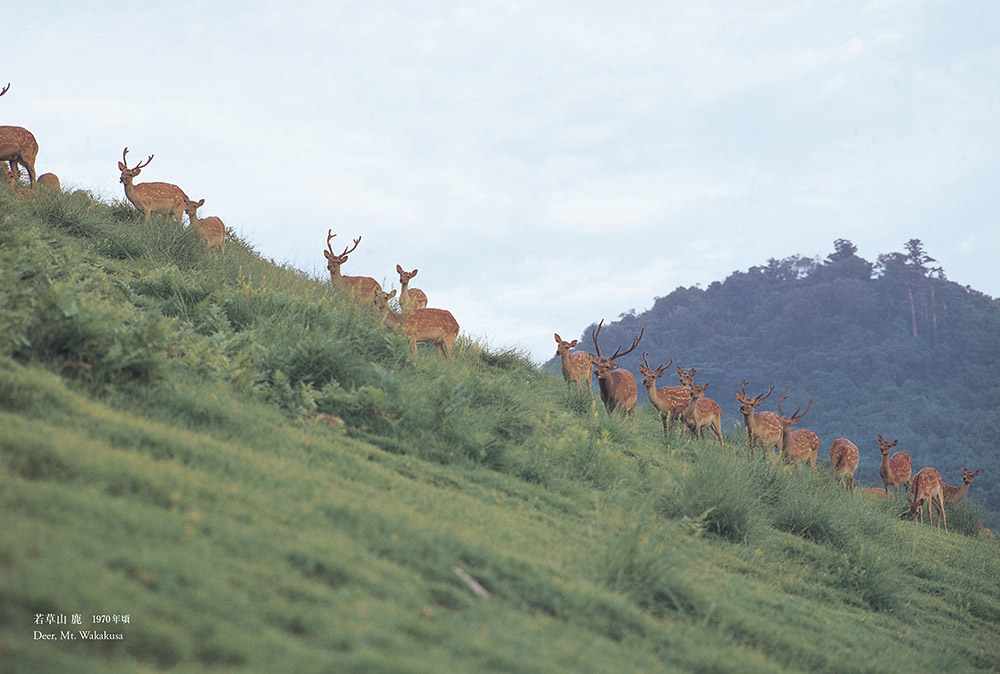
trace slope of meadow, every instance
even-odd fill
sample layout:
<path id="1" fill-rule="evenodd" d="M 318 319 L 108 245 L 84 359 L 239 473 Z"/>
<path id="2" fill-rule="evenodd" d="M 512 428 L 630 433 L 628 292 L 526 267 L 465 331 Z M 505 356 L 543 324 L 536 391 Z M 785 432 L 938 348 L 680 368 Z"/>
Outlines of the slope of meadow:
<path id="1" fill-rule="evenodd" d="M 443 364 L 431 348 L 412 357 L 403 341 L 323 283 L 260 258 L 244 241 L 230 240 L 224 263 L 207 257 L 194 234 L 157 218 L 146 228 L 130 207 L 67 195 L 24 201 L 0 186 L 0 498 L 0 672 L 302 672 L 996 671 L 1000 663 L 1000 544 L 979 531 L 976 511 L 963 505 L 948 511 L 949 534 L 900 519 L 904 505 L 847 494 L 820 474 L 787 470 L 746 454 L 738 434 L 728 436 L 725 450 L 685 438 L 665 447 L 659 422 L 647 405 L 632 423 L 608 417 L 599 403 L 514 353 L 463 340 L 453 361 Z M 91 639 L 79 633 L 97 631 L 122 638 Z"/>

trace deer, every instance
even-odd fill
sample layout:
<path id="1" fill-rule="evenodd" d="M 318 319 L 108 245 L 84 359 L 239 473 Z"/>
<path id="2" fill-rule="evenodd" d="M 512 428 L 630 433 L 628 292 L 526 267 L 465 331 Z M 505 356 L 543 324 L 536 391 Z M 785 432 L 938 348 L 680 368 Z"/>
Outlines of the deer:
<path id="1" fill-rule="evenodd" d="M 399 275 L 400 284 L 399 297 L 399 304 L 402 310 L 406 311 L 412 309 L 417 309 L 426 308 L 428 305 L 427 295 L 422 290 L 415 288 L 409 288 L 408 284 L 411 279 L 417 275 L 419 269 L 415 269 L 411 272 L 407 272 L 397 263 L 396 270 Z"/>
<path id="2" fill-rule="evenodd" d="M 815 398 L 811 397 L 804 411 L 798 409 L 790 416 L 786 416 L 782 409 L 782 403 L 788 398 L 784 390 L 777 400 L 780 421 L 782 432 L 782 443 L 785 459 L 788 463 L 797 466 L 801 469 L 802 464 L 808 461 L 811 469 L 815 472 L 818 453 L 821 444 L 819 438 L 813 431 L 806 429 L 791 430 L 809 410 Z"/>
<path id="3" fill-rule="evenodd" d="M 61 185 L 58 176 L 52 172 L 48 172 L 37 176 L 35 185 L 56 192 L 61 190 Z"/>
<path id="4" fill-rule="evenodd" d="M 644 327 L 633 341 L 632 346 L 622 353 L 620 344 L 612 356 L 605 358 L 601 353 L 597 338 L 603 325 L 603 318 L 596 329 L 591 332 L 597 355 L 588 354 L 598 381 L 601 398 L 609 414 L 619 411 L 626 417 L 634 417 L 637 402 L 638 391 L 634 376 L 630 371 L 617 369 L 619 365 L 615 360 L 630 353 L 637 347 L 643 336 Z"/>
<path id="5" fill-rule="evenodd" d="M 32 133 L 23 127 L 15 126 L 0 126 L 0 162 L 7 161 L 15 182 L 20 174 L 19 164 L 27 170 L 29 178 L 29 186 L 33 186 L 36 181 L 35 162 L 38 151 L 38 144 Z M 6 94 L 10 87 L 10 82 L 0 92 L 0 96 Z"/>
<path id="6" fill-rule="evenodd" d="M 211 216 L 204 218 L 198 218 L 197 211 L 205 202 L 205 198 L 196 202 L 192 200 L 186 201 L 185 210 L 189 218 L 190 225 L 197 230 L 207 250 L 219 253 L 221 260 L 224 261 L 226 228 L 222 220 L 216 216 Z"/>
<path id="7" fill-rule="evenodd" d="M 417 355 L 417 343 L 430 343 L 435 345 L 444 359 L 452 360 L 454 343 L 459 333 L 459 325 L 453 315 L 447 310 L 435 308 L 414 309 L 405 313 L 394 313 L 390 309 L 387 301 L 397 295 L 395 289 L 387 293 L 379 286 L 375 292 L 375 305 L 389 326 L 402 334 L 408 339 L 412 354 Z"/>
<path id="8" fill-rule="evenodd" d="M 689 403 L 682 415 L 683 422 L 699 440 L 703 437 L 703 428 L 707 426 L 714 437 L 719 443 L 720 449 L 724 446 L 721 431 L 721 408 L 714 400 L 704 397 L 704 392 L 710 384 L 696 385 L 692 382 L 689 387 Z"/>
<path id="9" fill-rule="evenodd" d="M 898 439 L 890 442 L 885 440 L 881 435 L 877 433 L 877 439 L 880 445 L 881 461 L 879 468 L 879 474 L 882 479 L 886 496 L 888 497 L 888 490 L 890 486 L 894 488 L 894 495 L 898 500 L 899 494 L 899 486 L 902 485 L 907 493 L 909 493 L 912 473 L 912 459 L 905 451 L 898 451 L 890 456 L 890 450 L 898 444 Z"/>
<path id="10" fill-rule="evenodd" d="M 854 474 L 858 466 L 860 456 L 857 446 L 847 438 L 837 438 L 833 443 L 830 450 L 830 454 L 833 475 L 838 482 L 843 481 L 848 492 L 853 490 Z"/>
<path id="11" fill-rule="evenodd" d="M 172 216 L 177 222 L 179 227 L 183 222 L 182 218 L 189 198 L 178 186 L 168 183 L 161 182 L 133 183 L 134 178 L 138 176 L 143 168 L 147 167 L 154 157 L 152 154 L 144 161 L 129 169 L 126 158 L 128 147 L 124 148 L 122 159 L 118 164 L 121 173 L 120 181 L 123 185 L 126 198 L 140 211 L 144 214 L 144 223 L 149 225 L 152 212 Z"/>
<path id="12" fill-rule="evenodd" d="M 859 489 L 860 493 L 868 497 L 876 499 L 886 499 L 891 498 L 888 493 L 884 488 L 876 487 L 867 487 Z"/>
<path id="13" fill-rule="evenodd" d="M 327 248 L 324 252 L 332 285 L 339 289 L 353 294 L 356 299 L 366 301 L 370 298 L 378 307 L 379 301 L 378 293 L 382 291 L 380 284 L 373 278 L 364 276 L 344 276 L 341 272 L 341 265 L 348 260 L 348 255 L 356 249 L 361 240 L 361 236 L 354 239 L 353 246 L 345 247 L 344 251 L 338 255 L 332 250 L 332 240 L 336 235 L 328 229 Z"/>
<path id="14" fill-rule="evenodd" d="M 648 353 L 643 352 L 643 365 L 640 365 L 640 372 L 643 376 L 642 384 L 646 388 L 648 397 L 652 405 L 659 411 L 663 425 L 666 443 L 671 441 L 675 421 L 681 418 L 690 401 L 690 393 L 688 387 L 693 382 L 694 368 L 689 374 L 682 368 L 678 366 L 677 371 L 681 378 L 682 386 L 656 388 L 656 382 L 667 368 L 672 364 L 672 360 L 666 365 L 662 365 L 656 368 L 650 368 L 647 358 Z M 684 423 L 680 427 L 681 438 L 683 437 Z"/>
<path id="15" fill-rule="evenodd" d="M 593 364 L 588 353 L 581 351 L 569 351 L 578 344 L 578 340 L 566 341 L 562 339 L 558 333 L 554 333 L 554 337 L 557 344 L 556 356 L 561 359 L 561 371 L 569 389 L 574 383 L 578 390 L 582 391 L 585 382 L 587 389 L 592 392 L 592 386 Z"/>
<path id="16" fill-rule="evenodd" d="M 930 467 L 924 467 L 913 478 L 912 487 L 913 499 L 909 505 L 909 514 L 912 521 L 918 519 L 922 524 L 923 512 L 923 504 L 928 501 L 928 521 L 932 519 L 931 506 L 937 511 L 936 528 L 941 528 L 942 521 L 947 534 L 947 526 L 944 506 L 943 481 L 940 472 Z"/>
<path id="17" fill-rule="evenodd" d="M 780 456 L 783 450 L 783 431 L 779 416 L 772 412 L 764 412 L 756 413 L 755 409 L 773 392 L 773 385 L 766 393 L 753 397 L 748 396 L 745 391 L 747 381 L 743 380 L 739 389 L 736 393 L 736 398 L 740 405 L 740 411 L 744 418 L 749 452 L 753 454 L 756 447 L 761 447 L 772 461 L 776 458 L 770 453 L 770 448 L 774 447 L 776 454 Z"/>
<path id="18" fill-rule="evenodd" d="M 942 484 L 945 503 L 957 503 L 964 499 L 975 476 L 979 474 L 980 470 L 970 471 L 963 466 L 962 469 L 963 474 L 961 487 L 956 487 L 945 484 Z"/>

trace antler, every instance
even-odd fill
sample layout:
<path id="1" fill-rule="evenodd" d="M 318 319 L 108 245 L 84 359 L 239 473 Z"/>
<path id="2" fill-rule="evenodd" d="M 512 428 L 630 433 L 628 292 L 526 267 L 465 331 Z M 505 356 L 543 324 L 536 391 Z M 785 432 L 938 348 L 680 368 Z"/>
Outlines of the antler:
<path id="1" fill-rule="evenodd" d="M 672 365 L 672 359 L 665 365 L 658 366 L 657 368 L 652 368 L 649 364 L 647 360 L 648 353 L 643 351 L 643 362 L 646 368 L 650 370 L 656 370 L 661 372 L 668 368 Z"/>
<path id="2" fill-rule="evenodd" d="M 152 153 L 143 164 L 141 161 L 139 165 L 132 167 L 131 171 L 132 170 L 138 171 L 139 170 L 146 167 L 152 160 L 154 156 Z M 123 151 L 122 162 L 125 167 L 128 168 L 127 165 L 126 156 L 128 149 L 126 146 Z"/>
<path id="3" fill-rule="evenodd" d="M 805 409 L 800 412 L 800 408 L 797 408 L 796 410 L 789 418 L 793 420 L 797 420 L 804 416 L 807 413 L 814 401 L 814 396 L 811 396 Z M 777 404 L 780 416 L 784 417 L 785 416 L 782 410 L 782 402 L 787 399 L 787 388 L 782 391 L 777 400 Z"/>
<path id="4" fill-rule="evenodd" d="M 1 90 L 0 91 L 0 96 L 4 95 L 8 90 L 10 87 L 10 83 L 9 83 Z"/>
<path id="5" fill-rule="evenodd" d="M 774 388 L 775 387 L 771 386 L 766 394 L 760 395 L 762 396 L 757 396 L 758 404 L 768 397 L 770 396 L 774 389 Z"/>
<path id="6" fill-rule="evenodd" d="M 600 332 L 603 325 L 603 318 L 597 326 L 596 331 L 592 329 L 592 336 L 595 346 L 596 353 L 599 359 L 603 357 L 600 350 L 597 338 Z"/>
<path id="7" fill-rule="evenodd" d="M 346 248 L 340 255 L 334 255 L 332 247 L 332 238 L 337 235 L 332 233 L 332 229 L 328 229 L 327 247 L 331 255 L 335 257 L 344 257 L 355 250 L 360 242 L 362 237 L 360 236 L 355 239 L 353 247 Z"/>
<path id="8" fill-rule="evenodd" d="M 616 350 L 615 354 L 610 357 L 609 360 L 615 360 L 615 359 L 626 355 L 632 352 L 637 346 L 641 340 L 644 332 L 644 328 L 642 328 L 638 337 L 634 338 L 632 346 L 624 352 L 620 352 L 621 346 L 619 346 Z"/>

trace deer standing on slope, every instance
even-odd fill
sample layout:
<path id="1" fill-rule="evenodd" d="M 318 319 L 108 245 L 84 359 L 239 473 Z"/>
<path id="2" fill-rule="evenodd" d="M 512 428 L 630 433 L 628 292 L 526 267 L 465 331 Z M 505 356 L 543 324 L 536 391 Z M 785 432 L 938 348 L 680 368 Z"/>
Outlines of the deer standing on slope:
<path id="1" fill-rule="evenodd" d="M 390 327 L 400 332 L 408 339 L 412 353 L 416 356 L 418 343 L 430 343 L 435 345 L 442 357 L 450 360 L 453 355 L 453 347 L 460 330 L 458 323 L 449 311 L 435 308 L 414 309 L 408 312 L 398 314 L 391 311 L 387 301 L 396 295 L 395 289 L 387 293 L 379 287 L 375 293 L 375 304 Z"/>
<path id="2" fill-rule="evenodd" d="M 714 437 L 719 443 L 720 449 L 724 446 L 721 431 L 721 408 L 714 400 L 704 397 L 704 392 L 710 384 L 696 385 L 692 383 L 689 387 L 689 403 L 682 416 L 684 423 L 699 440 L 703 437 L 703 428 L 707 426 Z"/>
<path id="3" fill-rule="evenodd" d="M 345 247 L 344 251 L 338 255 L 333 252 L 332 245 L 332 240 L 336 235 L 328 229 L 327 248 L 324 252 L 327 262 L 327 267 L 330 274 L 331 284 L 338 289 L 351 293 L 361 302 L 373 302 L 378 306 L 379 294 L 382 290 L 380 285 L 374 278 L 363 276 L 344 276 L 341 272 L 341 265 L 348 260 L 348 255 L 356 249 L 361 240 L 360 236 L 355 239 L 352 247 Z"/>
<path id="4" fill-rule="evenodd" d="M 807 429 L 791 430 L 810 409 L 815 398 L 811 397 L 805 409 L 800 412 L 798 408 L 791 416 L 786 416 L 782 410 L 782 402 L 787 398 L 784 390 L 777 400 L 780 422 L 782 430 L 782 445 L 786 462 L 801 468 L 802 464 L 808 461 L 811 469 L 815 472 L 818 453 L 821 444 L 817 435 L 812 431 Z"/>
<path id="5" fill-rule="evenodd" d="M 890 457 L 890 450 L 898 444 L 898 440 L 887 441 L 878 433 L 877 438 L 880 446 L 881 458 L 879 474 L 883 481 L 885 493 L 888 497 L 888 490 L 890 486 L 894 488 L 895 498 L 899 497 L 898 490 L 900 485 L 904 486 L 905 491 L 909 493 L 912 473 L 912 461 L 910 456 L 904 451 L 897 452 Z"/>
<path id="6" fill-rule="evenodd" d="M 15 183 L 20 173 L 19 164 L 27 170 L 29 178 L 29 185 L 33 186 L 36 180 L 35 163 L 38 151 L 38 143 L 31 132 L 19 126 L 0 126 L 0 162 L 5 161 L 9 163 L 9 167 Z M 0 92 L 0 96 L 4 95 L 10 87 L 9 82 Z"/>
<path id="7" fill-rule="evenodd" d="M 693 382 L 691 378 L 695 372 L 693 368 L 688 375 L 679 365 L 676 369 L 681 377 L 682 386 L 656 388 L 656 381 L 672 363 L 672 359 L 667 365 L 662 365 L 654 369 L 649 366 L 647 359 L 647 353 L 643 352 L 643 365 L 640 365 L 640 372 L 643 376 L 642 384 L 646 388 L 648 397 L 652 405 L 659 411 L 663 425 L 665 440 L 668 444 L 672 438 L 673 427 L 676 419 L 681 419 L 684 411 L 690 402 L 690 393 L 688 386 Z M 681 438 L 684 427 L 683 422 L 680 427 Z"/>
<path id="8" fill-rule="evenodd" d="M 639 336 L 634 338 L 632 346 L 622 353 L 620 344 L 612 356 L 608 358 L 602 357 L 597 338 L 603 324 L 603 318 L 592 335 L 597 355 L 587 354 L 594 367 L 594 373 L 598 379 L 600 394 L 609 414 L 619 410 L 625 416 L 634 417 L 637 401 L 638 391 L 634 375 L 629 371 L 616 369 L 620 366 L 614 360 L 632 352 L 637 346 L 643 336 L 644 328 L 640 331 Z"/>
<path id="9" fill-rule="evenodd" d="M 128 151 L 127 146 L 123 152 L 122 159 L 118 164 L 121 173 L 120 180 L 123 184 L 126 198 L 140 211 L 144 214 L 144 221 L 147 226 L 150 222 L 151 213 L 155 212 L 171 216 L 177 221 L 178 225 L 182 225 L 182 218 L 189 199 L 185 193 L 177 186 L 169 183 L 159 182 L 152 182 L 133 184 L 133 179 L 140 174 L 141 170 L 150 164 L 154 156 L 150 155 L 147 160 L 131 168 L 127 167 L 126 155 Z"/>
<path id="10" fill-rule="evenodd" d="M 428 302 L 426 294 L 421 290 L 417 288 L 409 288 L 409 281 L 418 274 L 418 269 L 415 269 L 411 272 L 407 272 L 397 263 L 396 270 L 399 275 L 400 284 L 399 299 L 400 308 L 405 311 L 424 308 L 428 307 Z"/>
<path id="11" fill-rule="evenodd" d="M 857 446 L 846 438 L 837 438 L 833 443 L 830 450 L 830 455 L 833 475 L 838 481 L 845 480 L 845 487 L 850 492 L 853 488 L 854 474 L 858 466 L 860 456 Z"/>
<path id="12" fill-rule="evenodd" d="M 769 448 L 774 447 L 776 454 L 781 456 L 783 448 L 783 431 L 779 416 L 773 412 L 765 412 L 755 413 L 755 409 L 773 392 L 773 386 L 765 393 L 755 397 L 749 397 L 744 390 L 748 382 L 744 379 L 736 396 L 740 406 L 740 411 L 744 418 L 749 451 L 753 454 L 756 447 L 761 447 L 771 460 L 776 459 L 771 453 Z"/>
<path id="13" fill-rule="evenodd" d="M 557 344 L 556 356 L 561 358 L 561 371 L 568 388 L 575 384 L 578 390 L 582 390 L 585 382 L 588 390 L 592 392 L 592 383 L 593 366 L 588 353 L 581 351 L 569 351 L 578 344 L 578 340 L 566 341 L 561 338 L 558 333 L 554 333 L 554 337 Z"/>
<path id="14" fill-rule="evenodd" d="M 909 512 L 911 520 L 919 519 L 922 524 L 923 510 L 923 504 L 928 501 L 928 521 L 932 519 L 931 506 L 937 511 L 936 527 L 940 528 L 943 521 L 945 532 L 948 532 L 944 507 L 943 482 L 940 472 L 933 468 L 924 467 L 914 476 L 912 484 L 913 501 L 909 503 Z"/>
<path id="15" fill-rule="evenodd" d="M 951 486 L 946 484 L 942 484 L 945 503 L 957 503 L 964 499 L 975 476 L 979 474 L 980 470 L 970 471 L 963 466 L 962 469 L 963 474 L 962 481 L 962 485 L 958 487 Z"/>
<path id="16" fill-rule="evenodd" d="M 197 209 L 204 204 L 206 200 L 202 199 L 196 202 L 188 199 L 184 211 L 188 214 L 190 225 L 197 230 L 204 244 L 209 251 L 216 249 L 224 262 L 226 229 L 222 220 L 216 216 L 211 216 L 204 218 L 198 218 Z"/>

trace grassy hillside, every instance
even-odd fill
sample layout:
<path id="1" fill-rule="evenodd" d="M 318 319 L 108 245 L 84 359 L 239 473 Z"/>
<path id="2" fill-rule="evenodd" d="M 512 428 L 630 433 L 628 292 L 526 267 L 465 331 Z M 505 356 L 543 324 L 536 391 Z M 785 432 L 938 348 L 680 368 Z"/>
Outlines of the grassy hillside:
<path id="1" fill-rule="evenodd" d="M 463 341 L 449 364 L 429 348 L 412 358 L 405 343 L 325 284 L 260 258 L 244 241 L 230 240 L 224 263 L 206 257 L 195 235 L 156 217 L 147 228 L 130 208 L 67 195 L 24 201 L 0 186 L 0 500 L 0 672 L 307 672 L 994 671 L 1000 666 L 1000 544 L 979 530 L 974 508 L 948 509 L 949 534 L 899 519 L 904 505 L 845 494 L 822 474 L 798 473 L 745 455 L 739 435 L 728 437 L 725 451 L 688 439 L 664 448 L 660 421 L 645 407 L 633 423 L 608 417 L 599 403 L 514 353 Z M 121 635 L 121 639 L 58 638 L 83 631 Z"/>

